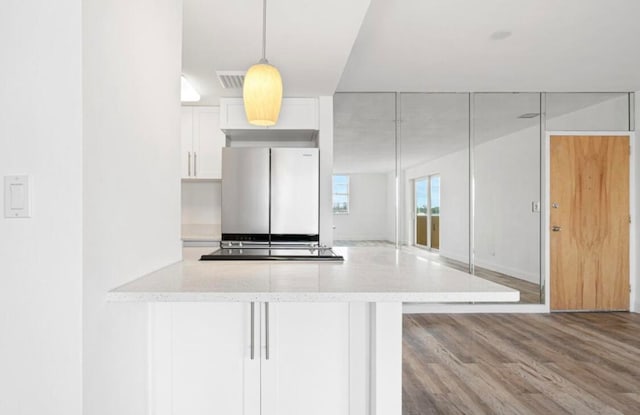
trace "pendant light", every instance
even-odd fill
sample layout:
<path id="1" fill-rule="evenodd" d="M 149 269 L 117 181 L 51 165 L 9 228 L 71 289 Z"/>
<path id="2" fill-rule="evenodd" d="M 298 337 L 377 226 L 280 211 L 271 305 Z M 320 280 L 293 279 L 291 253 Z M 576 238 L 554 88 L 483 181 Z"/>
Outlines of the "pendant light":
<path id="1" fill-rule="evenodd" d="M 243 89 L 243 95 L 245 110 L 248 122 L 254 125 L 263 126 L 272 126 L 277 123 L 281 107 L 283 90 L 281 77 L 277 68 L 269 63 L 266 58 L 266 0 L 263 0 L 263 27 L 262 50 L 262 57 L 258 63 L 250 67 L 245 75 Z"/>

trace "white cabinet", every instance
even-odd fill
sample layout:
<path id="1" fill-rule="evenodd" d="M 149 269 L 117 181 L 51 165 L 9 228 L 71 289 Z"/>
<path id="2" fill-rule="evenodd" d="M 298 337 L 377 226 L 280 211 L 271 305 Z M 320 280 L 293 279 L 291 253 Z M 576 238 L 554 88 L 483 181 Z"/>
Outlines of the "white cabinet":
<path id="1" fill-rule="evenodd" d="M 152 391 L 151 403 L 154 415 L 203 415 L 218 414 L 241 415 L 258 414 L 260 405 L 260 359 L 255 355 L 253 360 L 250 355 L 251 333 L 251 308 L 245 303 L 185 303 L 155 306 L 152 327 L 153 342 L 151 387 Z"/>
<path id="2" fill-rule="evenodd" d="M 281 110 L 277 124 L 271 127 L 257 126 L 248 123 L 245 112 L 244 105 L 242 98 L 220 98 L 220 128 L 227 133 L 233 133 L 234 130 L 267 130 L 271 129 L 280 130 L 318 130 L 318 102 L 317 98 L 283 98 Z"/>
<path id="3" fill-rule="evenodd" d="M 262 415 L 313 415 L 330 414 L 334 415 L 349 414 L 349 303 L 270 303 L 269 308 L 269 359 L 263 359 L 261 367 L 262 401 Z"/>
<path id="4" fill-rule="evenodd" d="M 346 303 L 254 303 L 254 307 L 247 303 L 172 303 L 152 305 L 151 413 L 158 415 L 202 415 L 206 414 L 257 415 L 347 415 L 350 411 L 350 356 L 353 352 L 350 348 L 350 305 Z"/>
<path id="5" fill-rule="evenodd" d="M 225 145 L 226 137 L 220 129 L 220 111 L 218 107 L 182 107 L 181 151 L 182 163 L 182 178 L 191 179 L 221 179 L 221 155 L 222 149 Z"/>

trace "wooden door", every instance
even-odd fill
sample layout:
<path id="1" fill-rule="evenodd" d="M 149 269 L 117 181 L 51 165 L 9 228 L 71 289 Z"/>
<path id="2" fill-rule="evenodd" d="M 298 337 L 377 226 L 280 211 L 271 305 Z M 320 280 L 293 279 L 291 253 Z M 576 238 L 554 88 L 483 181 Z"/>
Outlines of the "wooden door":
<path id="1" fill-rule="evenodd" d="M 552 136 L 550 152 L 550 193 L 551 197 L 550 236 L 550 293 L 552 310 L 629 310 L 629 211 L 629 165 L 630 145 L 628 136 Z"/>

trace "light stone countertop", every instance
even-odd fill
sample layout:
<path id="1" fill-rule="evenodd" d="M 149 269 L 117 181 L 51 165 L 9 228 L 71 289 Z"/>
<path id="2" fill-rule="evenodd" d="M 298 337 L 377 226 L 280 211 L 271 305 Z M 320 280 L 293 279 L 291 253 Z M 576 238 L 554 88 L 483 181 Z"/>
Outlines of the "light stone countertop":
<path id="1" fill-rule="evenodd" d="M 519 291 L 447 267 L 414 253 L 385 247 L 333 248 L 346 258 L 344 262 L 224 261 L 197 261 L 200 255 L 212 250 L 200 248 L 184 248 L 184 260 L 149 274 L 109 292 L 107 299 L 111 301 L 150 302 L 279 302 L 422 302 L 441 303 L 472 302 L 519 302 Z"/>

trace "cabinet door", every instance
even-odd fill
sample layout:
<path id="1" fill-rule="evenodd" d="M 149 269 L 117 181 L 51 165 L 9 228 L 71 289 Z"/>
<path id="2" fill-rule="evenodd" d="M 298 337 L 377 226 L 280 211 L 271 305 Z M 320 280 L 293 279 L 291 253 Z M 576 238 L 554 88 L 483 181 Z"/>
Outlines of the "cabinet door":
<path id="1" fill-rule="evenodd" d="M 209 415 L 214 414 L 237 415 L 258 415 L 260 408 L 260 361 L 259 352 L 256 341 L 254 360 L 251 359 L 251 305 L 246 303 L 177 303 L 169 305 L 171 313 L 163 319 L 169 322 L 170 339 L 156 336 L 156 349 L 171 354 L 163 358 L 156 354 L 153 358 L 155 385 L 156 389 L 152 394 L 154 402 L 154 415 Z M 259 312 L 256 312 L 256 326 L 259 326 Z M 253 333 L 259 336 L 259 328 Z M 169 361 L 169 367 L 162 369 Z M 168 339 L 171 347 L 166 345 Z"/>
<path id="2" fill-rule="evenodd" d="M 195 155 L 193 169 L 194 167 L 194 174 L 197 178 L 212 179 L 221 179 L 221 151 L 225 144 L 226 137 L 219 127 L 220 119 L 218 107 L 194 107 L 194 147 Z"/>
<path id="3" fill-rule="evenodd" d="M 193 172 L 191 166 L 193 154 L 193 107 L 181 107 L 181 158 L 181 174 L 182 178 L 187 178 L 192 177 Z"/>
<path id="4" fill-rule="evenodd" d="M 261 377 L 262 381 L 262 415 L 338 415 L 349 415 L 349 305 L 345 303 L 269 303 L 268 320 L 263 307 L 263 341 Z M 265 355 L 269 344 L 269 358 Z M 269 334 L 267 339 L 267 325 Z"/>
<path id="5" fill-rule="evenodd" d="M 318 102 L 316 98 L 283 98 L 282 105 L 278 121 L 275 126 L 271 127 L 258 126 L 250 124 L 247 120 L 242 98 L 223 98 L 220 100 L 221 108 L 221 128 L 232 130 L 236 129 L 245 130 L 264 130 L 268 129 L 285 130 L 318 130 Z"/>

